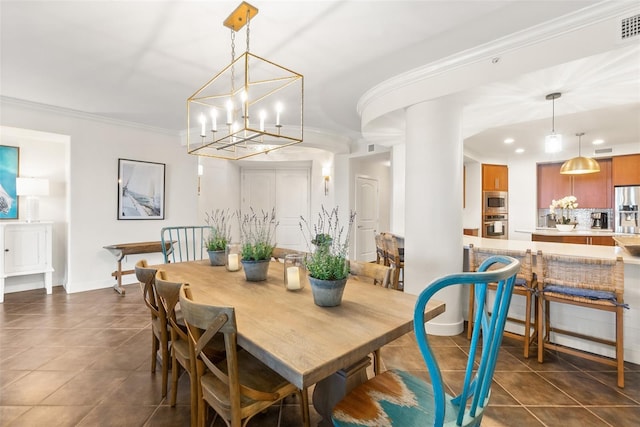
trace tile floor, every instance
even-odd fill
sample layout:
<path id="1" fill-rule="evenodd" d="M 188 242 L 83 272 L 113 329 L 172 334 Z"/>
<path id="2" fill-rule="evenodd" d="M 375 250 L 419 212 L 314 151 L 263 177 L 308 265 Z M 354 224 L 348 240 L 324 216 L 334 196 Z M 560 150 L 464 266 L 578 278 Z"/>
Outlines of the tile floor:
<path id="1" fill-rule="evenodd" d="M 5 302 L 0 305 L 0 426 L 189 426 L 189 378 L 184 374 L 179 382 L 178 405 L 172 409 L 161 395 L 161 374 L 150 374 L 150 334 L 149 316 L 142 302 L 138 286 L 130 285 L 124 298 L 109 289 L 69 295 L 57 286 L 52 295 L 45 295 L 43 289 L 5 295 Z M 636 426 L 640 416 L 640 365 L 627 364 L 625 390 L 615 387 L 615 372 L 608 367 L 568 356 L 549 353 L 544 364 L 539 364 L 533 359 L 523 360 L 520 342 L 505 340 L 498 363 L 491 403 L 483 422 L 483 426 L 615 426 Z M 402 368 L 426 377 L 425 368 L 412 336 L 408 335 L 383 348 L 382 355 L 386 366 Z M 452 380 L 461 375 L 455 369 L 465 359 L 468 342 L 463 334 L 455 337 L 431 337 L 439 355 L 445 380 Z M 300 426 L 299 407 L 292 401 L 284 405 L 281 426 Z M 250 421 L 249 426 L 276 426 L 279 410 L 275 407 Z M 320 418 L 311 408 L 312 425 L 316 425 Z M 213 426 L 224 426 L 220 420 L 215 420 Z"/>

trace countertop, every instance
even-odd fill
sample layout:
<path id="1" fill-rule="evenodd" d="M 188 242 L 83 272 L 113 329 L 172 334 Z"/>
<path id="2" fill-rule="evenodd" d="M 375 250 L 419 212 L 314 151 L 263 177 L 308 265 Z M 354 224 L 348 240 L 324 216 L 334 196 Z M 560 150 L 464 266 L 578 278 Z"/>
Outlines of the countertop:
<path id="1" fill-rule="evenodd" d="M 465 246 L 472 244 L 475 246 L 488 248 L 522 250 L 530 249 L 534 254 L 539 251 L 561 255 L 590 257 L 597 258 L 610 258 L 622 257 L 625 264 L 629 264 L 640 265 L 640 257 L 634 257 L 621 247 L 617 246 L 590 245 L 562 243 L 542 242 L 519 240 L 511 240 L 493 239 L 470 236 L 463 236 L 463 241 Z M 570 232 L 564 234 L 576 233 L 576 231 Z"/>
<path id="2" fill-rule="evenodd" d="M 588 236 L 613 236 L 622 233 L 616 233 L 610 229 L 576 229 L 569 231 L 563 232 L 554 227 L 539 227 L 534 230 L 530 231 L 533 234 L 552 236 L 556 235 L 563 236 L 577 235 Z"/>

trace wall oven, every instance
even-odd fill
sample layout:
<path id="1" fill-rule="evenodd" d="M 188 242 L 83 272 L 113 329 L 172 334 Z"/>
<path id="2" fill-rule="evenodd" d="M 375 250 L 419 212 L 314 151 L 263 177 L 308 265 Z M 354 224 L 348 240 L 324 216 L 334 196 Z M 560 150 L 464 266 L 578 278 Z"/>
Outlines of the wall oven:
<path id="1" fill-rule="evenodd" d="M 483 191 L 483 205 L 482 210 L 484 215 L 495 214 L 506 214 L 508 211 L 508 193 L 501 191 Z"/>
<path id="2" fill-rule="evenodd" d="M 508 214 L 484 214 L 483 217 L 483 237 L 487 238 L 502 239 L 508 239 Z"/>

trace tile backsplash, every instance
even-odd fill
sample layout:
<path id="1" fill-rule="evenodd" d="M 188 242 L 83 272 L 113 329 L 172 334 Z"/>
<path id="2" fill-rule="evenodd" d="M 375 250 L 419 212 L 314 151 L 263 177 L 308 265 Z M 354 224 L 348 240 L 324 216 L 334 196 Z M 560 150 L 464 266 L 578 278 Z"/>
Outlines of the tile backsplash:
<path id="1" fill-rule="evenodd" d="M 577 223 L 576 229 L 591 229 L 591 213 L 596 212 L 603 212 L 608 214 L 608 228 L 613 230 L 613 209 L 574 209 L 572 216 L 576 218 L 578 225 Z M 546 215 L 550 213 L 550 209 L 538 209 L 538 227 L 547 227 L 546 221 L 547 219 Z"/>

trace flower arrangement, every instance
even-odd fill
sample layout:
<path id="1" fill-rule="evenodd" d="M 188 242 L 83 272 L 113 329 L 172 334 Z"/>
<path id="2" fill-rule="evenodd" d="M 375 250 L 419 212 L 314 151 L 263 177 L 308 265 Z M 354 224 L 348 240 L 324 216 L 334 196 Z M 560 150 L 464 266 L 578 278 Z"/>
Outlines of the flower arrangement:
<path id="1" fill-rule="evenodd" d="M 311 277 L 324 280 L 338 280 L 348 278 L 349 266 L 347 259 L 352 227 L 355 217 L 355 212 L 350 212 L 346 231 L 340 224 L 338 206 L 328 212 L 323 205 L 316 224 L 312 226 L 302 216 L 299 225 L 310 253 L 304 261 Z"/>
<path id="2" fill-rule="evenodd" d="M 578 207 L 577 198 L 574 196 L 565 196 L 564 198 L 557 200 L 552 200 L 551 204 L 549 207 L 550 213 L 556 215 L 556 208 L 561 210 L 561 217 L 556 216 L 556 223 L 561 224 L 571 224 L 572 222 L 570 216 L 572 210 Z"/>
<path id="3" fill-rule="evenodd" d="M 270 260 L 275 244 L 273 241 L 276 230 L 279 224 L 276 220 L 275 207 L 269 212 L 262 211 L 260 216 L 251 208 L 250 213 L 242 215 L 239 210 L 236 214 L 239 220 L 241 245 L 241 253 L 243 261 L 249 261 Z"/>
<path id="4" fill-rule="evenodd" d="M 210 233 L 206 240 L 207 251 L 224 251 L 227 243 L 231 241 L 231 226 L 229 222 L 233 215 L 234 214 L 229 215 L 229 210 L 216 209 L 210 213 L 205 213 L 205 223 L 212 228 Z"/>

